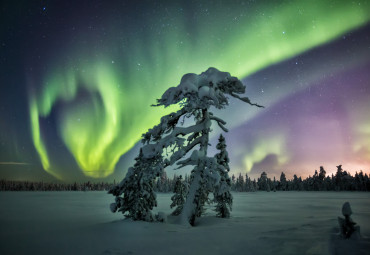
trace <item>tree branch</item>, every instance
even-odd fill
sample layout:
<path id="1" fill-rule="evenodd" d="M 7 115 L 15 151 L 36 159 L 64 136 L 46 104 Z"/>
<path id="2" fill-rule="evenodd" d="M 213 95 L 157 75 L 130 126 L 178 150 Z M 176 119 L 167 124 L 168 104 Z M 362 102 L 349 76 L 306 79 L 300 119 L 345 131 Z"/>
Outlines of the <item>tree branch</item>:
<path id="1" fill-rule="evenodd" d="M 261 107 L 259 108 L 264 108 L 264 106 L 258 105 L 260 104 L 252 103 L 248 97 L 241 97 L 238 95 L 232 92 L 230 92 L 230 95 L 241 100 L 242 101 L 254 106 Z"/>

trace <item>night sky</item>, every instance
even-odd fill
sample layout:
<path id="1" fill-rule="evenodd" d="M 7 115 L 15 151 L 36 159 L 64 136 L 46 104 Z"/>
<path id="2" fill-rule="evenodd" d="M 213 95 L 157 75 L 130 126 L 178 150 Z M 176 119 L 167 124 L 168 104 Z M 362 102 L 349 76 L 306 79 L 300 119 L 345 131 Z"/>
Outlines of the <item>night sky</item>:
<path id="1" fill-rule="evenodd" d="M 366 1 L 123 1 L 1 1 L 0 20 L 0 179 L 21 180 L 120 180 L 137 155 L 141 135 L 158 122 L 160 117 L 172 110 L 149 106 L 169 87 L 178 85 L 184 73 L 200 73 L 213 66 L 241 79 L 247 88 L 246 95 L 253 101 L 266 107 L 256 108 L 234 100 L 227 109 L 215 112 L 226 120 L 230 132 L 225 135 L 231 161 L 231 173 L 246 173 L 257 178 L 263 170 L 271 177 L 284 171 L 289 179 L 295 173 L 304 177 L 311 175 L 322 165 L 330 175 L 339 164 L 352 173 L 361 170 L 370 174 L 370 3 Z M 220 130 L 214 126 L 211 143 L 215 147 Z"/>

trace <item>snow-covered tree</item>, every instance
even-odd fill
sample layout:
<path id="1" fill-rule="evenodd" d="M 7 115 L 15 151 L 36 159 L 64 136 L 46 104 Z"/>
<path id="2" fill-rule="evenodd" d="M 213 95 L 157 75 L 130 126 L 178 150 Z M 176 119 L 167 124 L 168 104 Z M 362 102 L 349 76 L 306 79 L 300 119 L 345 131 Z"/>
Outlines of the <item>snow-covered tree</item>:
<path id="1" fill-rule="evenodd" d="M 215 158 L 207 156 L 207 151 L 209 144 L 209 135 L 213 121 L 217 123 L 220 128 L 226 132 L 228 131 L 225 126 L 226 122 L 220 118 L 215 116 L 210 110 L 211 106 L 220 109 L 225 108 L 229 103 L 229 96 L 239 99 L 251 105 L 262 107 L 254 104 L 246 97 L 238 96 L 245 92 L 245 86 L 236 77 L 232 77 L 229 73 L 220 71 L 214 68 L 210 68 L 199 75 L 190 73 L 183 76 L 179 85 L 168 89 L 157 102 L 157 106 L 162 106 L 167 107 L 173 105 L 180 105 L 179 110 L 161 118 L 161 122 L 143 135 L 143 148 L 144 157 L 149 158 L 156 157 L 162 155 L 166 152 L 170 154 L 164 161 L 164 167 L 171 165 L 175 163 L 180 167 L 190 166 L 194 167 L 191 174 L 190 180 L 191 182 L 187 198 L 180 216 L 180 221 L 184 224 L 189 223 L 193 225 L 196 217 L 201 214 L 203 207 L 204 201 L 209 192 L 213 190 L 215 185 L 219 184 L 220 177 L 218 169 L 223 169 L 227 171 L 223 165 L 218 164 Z M 194 125 L 184 127 L 179 125 L 181 117 L 183 119 L 193 118 Z M 191 156 L 184 160 L 179 161 L 191 151 L 192 150 Z"/>
<path id="2" fill-rule="evenodd" d="M 172 214 L 176 216 L 180 214 L 183 208 L 185 201 L 188 189 L 187 184 L 186 182 L 182 181 L 182 177 L 180 174 L 180 176 L 176 178 L 176 180 L 174 188 L 174 193 L 175 193 L 171 198 L 172 202 L 170 206 L 171 208 L 176 207 Z"/>
<path id="3" fill-rule="evenodd" d="M 232 210 L 232 206 L 233 198 L 231 192 L 230 194 L 231 188 L 231 180 L 228 175 L 229 169 L 230 171 L 229 164 L 229 160 L 228 153 L 226 149 L 226 145 L 225 138 L 220 134 L 219 141 L 216 147 L 220 152 L 215 155 L 218 164 L 223 166 L 223 168 L 219 168 L 220 179 L 219 184 L 215 186 L 214 200 L 217 204 L 215 210 L 217 213 L 216 215 L 219 217 L 226 218 L 230 217 L 230 211 Z"/>
<path id="4" fill-rule="evenodd" d="M 153 217 L 151 210 L 157 205 L 156 196 L 153 189 L 153 183 L 155 178 L 159 176 L 163 172 L 162 158 L 160 157 L 145 158 L 141 149 L 138 158 L 135 158 L 136 162 L 133 167 L 130 167 L 124 179 L 117 185 L 112 188 L 108 193 L 112 194 L 116 197 L 115 202 L 110 205 L 111 212 L 121 211 L 125 216 L 136 220 L 153 221 Z"/>

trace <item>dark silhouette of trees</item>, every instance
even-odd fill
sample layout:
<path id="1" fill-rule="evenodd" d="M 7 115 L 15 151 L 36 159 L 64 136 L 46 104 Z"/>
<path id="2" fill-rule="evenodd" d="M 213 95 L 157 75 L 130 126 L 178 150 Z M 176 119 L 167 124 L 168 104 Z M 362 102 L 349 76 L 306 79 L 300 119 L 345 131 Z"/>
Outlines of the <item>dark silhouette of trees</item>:
<path id="1" fill-rule="evenodd" d="M 283 171 L 280 176 L 280 182 L 278 186 L 279 186 L 279 190 L 285 191 L 286 190 L 287 190 L 288 185 L 285 174 L 284 173 Z"/>
<path id="2" fill-rule="evenodd" d="M 303 180 L 294 173 L 292 180 L 288 180 L 284 172 L 281 173 L 279 180 L 276 180 L 274 176 L 272 180 L 268 177 L 266 172 L 261 172 L 261 177 L 253 181 L 246 174 L 246 179 L 242 180 L 241 173 L 239 176 L 232 184 L 232 191 L 242 192 L 243 191 L 249 192 L 254 191 L 266 191 L 270 190 L 283 191 L 370 191 L 370 179 L 368 175 L 363 173 L 363 171 L 357 172 L 353 177 L 349 172 L 342 169 L 342 165 L 337 166 L 337 171 L 335 175 L 326 175 L 326 171 L 322 165 L 319 171 L 315 170 L 314 175 L 310 176 Z M 242 181 L 244 182 L 244 190 L 239 188 Z"/>
<path id="3" fill-rule="evenodd" d="M 339 182 L 336 175 L 326 175 L 325 167 L 320 167 L 317 177 L 318 181 L 318 185 L 316 189 L 314 188 L 313 181 L 313 177 L 310 176 L 303 180 L 294 173 L 292 180 L 285 179 L 286 190 L 293 191 L 370 191 L 370 179 L 368 175 L 362 171 L 356 172 L 354 176 L 343 170 L 344 169 L 339 170 L 341 178 Z M 65 183 L 50 183 L 40 182 L 18 181 L 0 180 L 0 191 L 107 191 L 116 186 L 116 183 L 96 182 L 98 183 L 88 182 L 79 183 L 75 182 L 69 184 Z M 231 177 L 231 191 L 242 192 L 266 191 L 267 187 L 259 186 L 258 181 L 251 179 L 246 173 L 245 178 L 240 174 L 238 178 L 233 182 Z M 176 174 L 171 178 L 164 172 L 153 181 L 153 188 L 154 192 L 162 192 L 164 193 L 173 192 L 177 178 Z M 271 190 L 283 191 L 282 186 L 279 180 L 268 178 L 266 173 L 267 184 L 268 182 Z M 190 181 L 190 176 L 186 174 L 183 181 L 184 184 L 189 185 Z M 236 182 L 243 183 L 244 187 L 239 189 L 240 185 Z M 341 190 L 336 186 L 341 185 Z"/>
<path id="4" fill-rule="evenodd" d="M 88 182 L 78 183 L 77 182 L 71 183 L 46 183 L 42 181 L 38 182 L 20 181 L 0 180 L 0 191 L 41 191 L 106 191 L 112 188 L 116 184 L 114 183 L 99 182 L 95 183 Z"/>

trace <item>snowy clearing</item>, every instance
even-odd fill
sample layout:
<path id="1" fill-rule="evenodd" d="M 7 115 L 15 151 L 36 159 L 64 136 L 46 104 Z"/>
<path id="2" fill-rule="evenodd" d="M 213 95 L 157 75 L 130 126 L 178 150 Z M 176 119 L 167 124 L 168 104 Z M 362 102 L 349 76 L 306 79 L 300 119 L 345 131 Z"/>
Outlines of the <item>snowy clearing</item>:
<path id="1" fill-rule="evenodd" d="M 341 215 L 341 209 L 344 202 L 349 201 L 354 213 L 352 217 L 361 228 L 361 234 L 366 237 L 370 236 L 370 193 L 352 192 L 277 192 L 233 193 L 234 204 L 231 219 L 221 219 L 214 216 L 215 212 L 208 208 L 205 217 L 196 219 L 196 227 L 185 227 L 174 224 L 174 217 L 169 216 L 167 223 L 134 222 L 125 218 L 119 213 L 112 214 L 108 208 L 114 197 L 103 192 L 0 192 L 0 254 L 254 254 L 330 254 L 330 246 L 337 250 L 338 254 L 344 254 L 345 249 L 357 245 L 357 251 L 350 254 L 367 254 L 370 249 L 368 239 L 355 243 L 347 240 L 340 243 L 332 241 L 338 231 L 337 217 Z M 155 210 L 170 214 L 171 194 L 158 194 L 158 206 Z"/>

